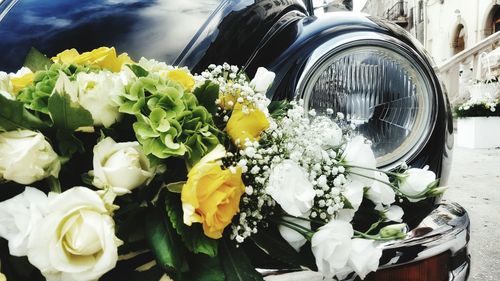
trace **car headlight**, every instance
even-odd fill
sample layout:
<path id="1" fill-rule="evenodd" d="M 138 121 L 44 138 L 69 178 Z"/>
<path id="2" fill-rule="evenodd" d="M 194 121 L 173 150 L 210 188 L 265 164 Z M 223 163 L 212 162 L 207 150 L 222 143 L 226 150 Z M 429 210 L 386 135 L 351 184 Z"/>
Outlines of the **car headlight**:
<path id="1" fill-rule="evenodd" d="M 400 45 L 384 41 L 368 40 L 361 42 L 345 44 L 334 51 L 326 52 L 320 55 L 316 54 L 314 61 L 303 78 L 299 95 L 304 101 L 306 109 L 314 109 L 319 113 L 323 113 L 328 107 L 337 112 L 342 112 L 357 127 L 357 131 L 362 134 L 373 142 L 373 148 L 379 167 L 389 167 L 405 161 L 423 147 L 431 133 L 435 122 L 436 104 L 436 97 L 427 74 L 417 57 Z"/>

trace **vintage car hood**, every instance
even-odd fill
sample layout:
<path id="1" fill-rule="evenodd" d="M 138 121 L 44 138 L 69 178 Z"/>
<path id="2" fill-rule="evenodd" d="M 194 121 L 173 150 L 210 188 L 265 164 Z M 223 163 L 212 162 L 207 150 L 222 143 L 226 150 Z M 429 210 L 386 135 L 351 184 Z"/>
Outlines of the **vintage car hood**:
<path id="1" fill-rule="evenodd" d="M 228 45 L 238 42 L 248 47 L 248 41 L 254 41 L 263 35 L 256 32 L 252 35 L 257 38 L 242 38 L 249 34 L 242 33 L 232 38 L 221 38 L 222 29 L 238 30 L 244 23 L 250 26 L 267 26 L 255 21 L 265 21 L 272 25 L 282 10 L 302 2 L 295 0 L 277 1 L 265 0 L 168 0 L 95 0 L 81 1 L 59 0 L 46 1 L 28 0 L 0 0 L 0 68 L 4 71 L 14 71 L 22 67 L 23 59 L 31 46 L 50 56 L 68 48 L 77 48 L 81 51 L 87 51 L 100 46 L 115 46 L 119 52 L 128 52 L 133 58 L 138 59 L 142 56 L 152 58 L 172 64 L 179 64 L 194 67 L 202 60 L 208 48 L 216 41 L 219 49 L 221 45 Z M 233 49 L 227 49 L 234 54 Z"/>
<path id="2" fill-rule="evenodd" d="M 195 34 L 224 0 L 177 0 L 143 1 L 127 0 L 123 1 L 109 0 L 72 1 L 64 0 L 40 1 L 32 0 L 4 1 L 0 6 L 0 54 L 0 67 L 4 70 L 12 71 L 19 68 L 25 55 L 30 47 L 34 47 L 49 55 L 53 55 L 64 49 L 75 47 L 83 51 L 89 50 L 99 46 L 114 46 L 120 51 L 126 51 L 134 58 L 145 56 L 172 63 L 178 56 Z"/>

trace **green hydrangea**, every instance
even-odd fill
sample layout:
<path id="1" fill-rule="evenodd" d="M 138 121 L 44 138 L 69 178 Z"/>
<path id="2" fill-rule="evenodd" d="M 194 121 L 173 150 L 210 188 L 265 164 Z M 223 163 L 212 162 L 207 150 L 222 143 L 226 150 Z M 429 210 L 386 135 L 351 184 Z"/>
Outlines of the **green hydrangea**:
<path id="1" fill-rule="evenodd" d="M 126 93 L 123 97 L 119 112 L 136 115 L 137 120 L 133 126 L 136 137 L 143 147 L 146 153 L 162 159 L 170 157 L 185 157 L 189 164 L 194 164 L 219 143 L 218 137 L 218 130 L 214 125 L 211 115 L 204 106 L 199 105 L 197 98 L 193 93 L 187 91 L 178 83 L 163 78 L 151 72 L 145 76 L 136 78 L 126 86 Z"/>
<path id="2" fill-rule="evenodd" d="M 55 63 L 45 70 L 37 71 L 32 84 L 20 91 L 19 95 L 17 96 L 17 100 L 23 102 L 26 108 L 46 114 L 49 114 L 48 103 L 49 98 L 53 91 L 60 72 L 64 72 L 72 81 L 78 72 L 88 72 L 96 70 L 88 67 L 72 65 L 63 65 Z"/>

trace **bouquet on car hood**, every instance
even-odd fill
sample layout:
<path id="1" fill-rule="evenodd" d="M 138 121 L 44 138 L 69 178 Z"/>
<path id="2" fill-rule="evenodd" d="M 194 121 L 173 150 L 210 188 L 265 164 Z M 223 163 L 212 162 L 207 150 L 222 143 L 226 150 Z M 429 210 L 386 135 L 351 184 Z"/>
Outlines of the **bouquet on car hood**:
<path id="1" fill-rule="evenodd" d="M 276 75 L 260 67 L 251 81 L 238 67 L 227 64 L 210 66 L 199 75 L 194 75 L 187 69 L 144 58 L 135 63 L 126 53 L 117 55 L 114 48 L 103 47 L 82 54 L 71 48 L 49 59 L 35 50 L 29 53 L 25 67 L 16 73 L 0 73 L 0 177 L 2 181 L 0 211 L 1 268 L 8 280 L 160 280 L 263 280 L 256 268 L 307 268 L 321 272 L 325 277 L 341 279 L 354 273 L 361 278 L 377 269 L 382 252 L 379 244 L 383 241 L 404 238 L 406 229 L 400 202 L 414 202 L 443 193 L 432 171 L 402 166 L 392 172 L 379 171 L 368 139 L 355 134 L 352 126 L 342 113 L 328 110 L 326 115 L 318 116 L 314 110 L 306 110 L 301 101 L 272 101 L 265 95 Z M 368 227 L 353 223 L 361 213 L 371 215 Z"/>

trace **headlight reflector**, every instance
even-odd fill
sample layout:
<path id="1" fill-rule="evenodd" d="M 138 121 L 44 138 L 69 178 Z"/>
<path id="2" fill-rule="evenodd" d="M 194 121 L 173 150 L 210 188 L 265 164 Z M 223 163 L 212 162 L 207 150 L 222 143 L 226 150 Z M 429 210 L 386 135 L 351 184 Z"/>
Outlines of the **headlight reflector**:
<path id="1" fill-rule="evenodd" d="M 386 167 L 407 159 L 426 142 L 433 128 L 435 120 L 435 96 L 425 72 L 419 63 L 411 56 L 394 46 L 390 48 L 382 45 L 373 45 L 353 46 L 320 59 L 308 78 L 302 93 L 306 109 L 314 109 L 320 114 L 325 112 L 327 108 L 344 113 L 349 120 L 357 126 L 357 130 L 373 142 L 373 149 L 377 159 L 379 167 Z"/>

